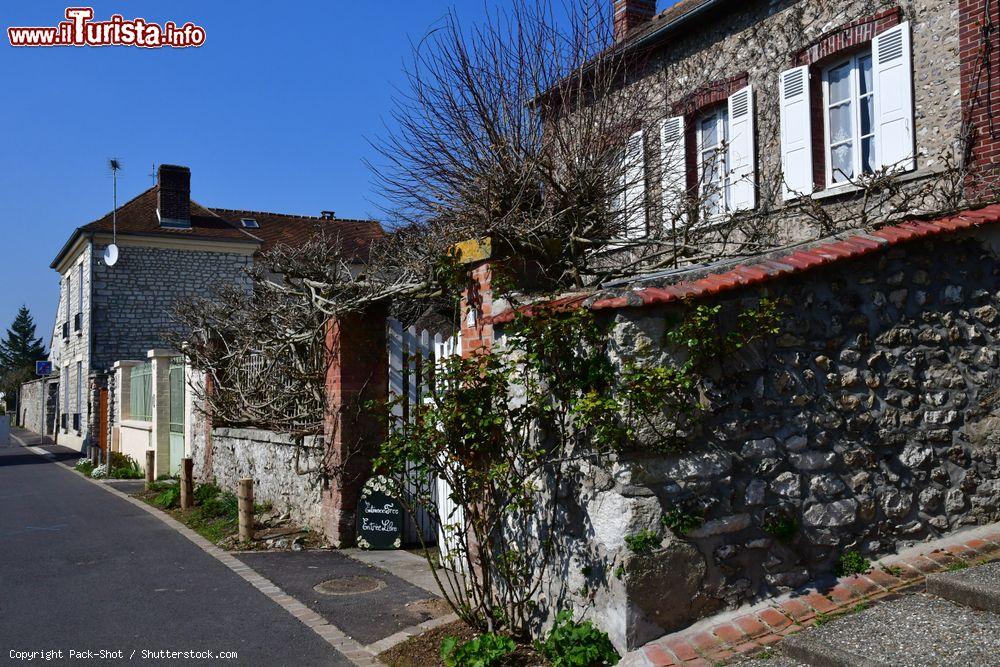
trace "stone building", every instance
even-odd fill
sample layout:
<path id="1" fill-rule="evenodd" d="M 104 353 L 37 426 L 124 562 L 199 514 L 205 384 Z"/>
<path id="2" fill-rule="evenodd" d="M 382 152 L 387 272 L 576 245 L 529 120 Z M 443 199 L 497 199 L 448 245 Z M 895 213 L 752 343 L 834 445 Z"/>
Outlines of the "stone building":
<path id="1" fill-rule="evenodd" d="M 339 235 L 345 243 L 363 243 L 382 233 L 377 221 L 338 219 L 329 211 L 318 217 L 204 207 L 191 199 L 190 170 L 182 166 L 160 165 L 156 185 L 121 206 L 113 220 L 111 213 L 74 231 L 50 266 L 60 274 L 60 298 L 49 357 L 59 376 L 57 442 L 78 449 L 97 442 L 102 431 L 97 424 L 101 394 L 112 366 L 118 360 L 145 360 L 148 350 L 166 347 L 168 334 L 177 326 L 172 316 L 173 306 L 181 299 L 197 296 L 210 297 L 216 289 L 229 284 L 248 284 L 245 273 L 257 254 L 279 244 L 295 244 L 325 229 Z M 119 249 L 119 260 L 110 267 L 104 260 L 105 250 L 114 240 Z"/>
<path id="2" fill-rule="evenodd" d="M 616 49 L 628 55 L 627 78 L 621 92 L 642 100 L 640 118 L 623 119 L 633 133 L 622 151 L 630 165 L 645 175 L 623 184 L 627 201 L 643 202 L 628 211 L 628 227 L 648 236 L 682 236 L 694 222 L 710 223 L 697 235 L 703 245 L 724 237 L 710 231 L 733 218 L 755 218 L 762 237 L 752 239 L 757 248 L 818 239 L 837 228 L 850 229 L 863 217 L 886 223 L 954 207 L 955 201 L 990 201 L 1000 190 L 1000 133 L 988 119 L 995 114 L 1000 83 L 991 74 L 1000 64 L 996 40 L 996 3 L 949 0 L 683 0 L 657 14 L 655 0 L 614 0 Z M 882 174 L 894 174 L 893 186 L 873 185 Z"/>

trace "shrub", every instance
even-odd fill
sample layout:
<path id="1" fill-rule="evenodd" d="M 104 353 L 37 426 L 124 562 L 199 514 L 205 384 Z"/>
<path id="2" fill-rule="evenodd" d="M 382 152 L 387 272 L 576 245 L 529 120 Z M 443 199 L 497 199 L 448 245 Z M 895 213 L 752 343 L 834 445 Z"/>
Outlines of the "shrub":
<path id="1" fill-rule="evenodd" d="M 661 522 L 664 526 L 676 534 L 682 536 L 686 535 L 692 530 L 699 527 L 702 523 L 701 518 L 685 511 L 677 507 L 671 509 L 662 517 Z"/>
<path id="2" fill-rule="evenodd" d="M 487 633 L 460 645 L 455 637 L 445 637 L 441 644 L 440 650 L 442 661 L 446 667 L 492 667 L 504 664 L 504 658 L 514 652 L 516 648 L 515 643 L 508 637 L 492 633 Z"/>
<path id="3" fill-rule="evenodd" d="M 798 524 L 794 519 L 784 516 L 774 516 L 765 520 L 763 524 L 763 530 L 783 543 L 789 542 L 794 538 L 798 531 Z"/>
<path id="4" fill-rule="evenodd" d="M 82 458 L 75 464 L 74 469 L 80 472 L 86 476 L 90 476 L 94 468 L 94 464 L 90 459 L 86 458 Z"/>
<path id="5" fill-rule="evenodd" d="M 138 462 L 129 456 L 118 452 L 112 452 L 110 458 L 111 463 L 109 477 L 117 479 L 140 479 L 144 478 L 144 473 Z"/>
<path id="6" fill-rule="evenodd" d="M 221 490 L 214 483 L 208 483 L 197 485 L 193 492 L 195 503 L 198 505 L 202 505 L 219 494 Z"/>
<path id="7" fill-rule="evenodd" d="M 238 499 L 235 494 L 228 492 L 221 492 L 202 503 L 201 510 L 202 515 L 206 518 L 224 518 L 235 520 L 238 518 Z"/>
<path id="8" fill-rule="evenodd" d="M 179 505 L 180 495 L 180 489 L 176 486 L 171 486 L 163 491 L 153 499 L 153 503 L 164 509 L 171 509 Z"/>
<path id="9" fill-rule="evenodd" d="M 595 627 L 591 621 L 577 622 L 573 621 L 571 611 L 562 611 L 558 615 L 554 626 L 543 643 L 537 643 L 536 647 L 550 662 L 555 667 L 600 667 L 617 664 L 620 658 L 606 633 Z"/>
<path id="10" fill-rule="evenodd" d="M 648 530 L 643 530 L 638 533 L 631 535 L 625 536 L 624 540 L 629 550 L 636 554 L 648 554 L 655 550 L 661 543 L 661 537 L 656 531 Z"/>
<path id="11" fill-rule="evenodd" d="M 854 574 L 863 574 L 867 572 L 871 569 L 871 562 L 856 551 L 846 551 L 839 557 L 835 567 L 835 573 L 839 576 L 848 576 Z"/>
<path id="12" fill-rule="evenodd" d="M 107 464 L 102 464 L 98 466 L 93 468 L 90 474 L 91 477 L 95 479 L 105 479 L 109 477 L 109 472 Z"/>

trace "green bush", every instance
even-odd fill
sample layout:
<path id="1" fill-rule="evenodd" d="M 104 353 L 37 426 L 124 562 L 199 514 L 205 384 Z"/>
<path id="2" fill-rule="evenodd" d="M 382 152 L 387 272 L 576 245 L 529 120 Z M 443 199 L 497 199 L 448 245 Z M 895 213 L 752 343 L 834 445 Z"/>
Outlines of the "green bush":
<path id="1" fill-rule="evenodd" d="M 491 633 L 486 633 L 470 641 L 460 644 L 455 637 L 446 637 L 442 640 L 440 650 L 442 661 L 446 667 L 492 667 L 504 664 L 504 658 L 516 650 L 515 642 L 508 637 Z"/>
<path id="2" fill-rule="evenodd" d="M 783 543 L 788 543 L 794 538 L 798 531 L 798 524 L 794 519 L 784 516 L 774 516 L 765 520 L 763 524 L 763 530 Z"/>
<path id="3" fill-rule="evenodd" d="M 846 551 L 839 557 L 835 567 L 835 574 L 840 577 L 856 574 L 863 574 L 867 572 L 871 569 L 871 562 L 856 551 Z"/>
<path id="4" fill-rule="evenodd" d="M 109 477 L 116 479 L 144 479 L 144 473 L 138 462 L 133 459 L 129 456 L 118 452 L 112 452 L 110 458 L 111 463 Z"/>
<path id="5" fill-rule="evenodd" d="M 666 512 L 661 520 L 662 524 L 676 534 L 682 536 L 686 535 L 692 530 L 699 527 L 702 523 L 701 518 L 685 511 L 683 509 L 675 507 Z"/>
<path id="6" fill-rule="evenodd" d="M 656 549 L 661 544 L 661 537 L 656 531 L 648 530 L 643 530 L 638 533 L 631 535 L 625 536 L 624 540 L 629 550 L 636 554 L 645 554 L 650 553 Z"/>
<path id="7" fill-rule="evenodd" d="M 221 492 L 202 503 L 201 508 L 202 515 L 207 518 L 223 518 L 235 520 L 238 518 L 238 499 L 235 494 L 228 492 Z"/>
<path id="8" fill-rule="evenodd" d="M 94 469 L 94 465 L 92 461 L 88 458 L 82 458 L 75 463 L 74 469 L 89 477 Z"/>
<path id="9" fill-rule="evenodd" d="M 221 491 L 218 486 L 212 483 L 207 483 L 196 486 L 193 494 L 196 505 L 201 505 L 218 495 Z"/>
<path id="10" fill-rule="evenodd" d="M 536 647 L 549 661 L 555 667 L 600 667 L 617 664 L 620 658 L 606 633 L 595 627 L 591 621 L 577 622 L 573 621 L 571 611 L 562 611 L 558 615 L 554 626 L 544 642 L 536 643 Z"/>
<path id="11" fill-rule="evenodd" d="M 164 490 L 152 500 L 154 504 L 164 509 L 171 509 L 176 507 L 179 505 L 180 497 L 180 491 L 179 487 L 173 485 Z"/>

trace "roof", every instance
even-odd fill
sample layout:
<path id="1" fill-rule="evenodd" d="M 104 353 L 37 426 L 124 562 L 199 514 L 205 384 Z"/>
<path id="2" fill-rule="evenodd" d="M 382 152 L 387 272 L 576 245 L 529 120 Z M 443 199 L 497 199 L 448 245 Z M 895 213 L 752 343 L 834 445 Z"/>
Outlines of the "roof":
<path id="1" fill-rule="evenodd" d="M 161 227 L 157 211 L 157 186 L 154 186 L 117 208 L 117 234 L 124 235 L 171 237 L 211 241 L 242 242 L 258 246 L 257 252 L 264 252 L 279 244 L 293 245 L 306 240 L 318 231 L 326 229 L 340 235 L 348 251 L 358 257 L 362 256 L 370 242 L 384 233 L 377 221 L 338 219 L 254 211 L 208 208 L 192 200 L 190 205 L 191 228 Z M 54 269 L 80 236 L 88 233 L 113 232 L 112 212 L 99 219 L 77 228 L 51 264 Z M 259 228 L 250 229 L 242 227 L 241 218 L 253 218 L 258 222 Z"/>
<path id="2" fill-rule="evenodd" d="M 650 45 L 665 37 L 676 29 L 687 24 L 704 12 L 717 6 L 724 4 L 728 0 L 680 0 L 673 5 L 657 14 L 649 21 L 636 28 L 628 35 L 623 43 L 626 49 Z"/>
<path id="3" fill-rule="evenodd" d="M 377 221 L 367 220 L 292 215 L 258 211 L 211 208 L 213 213 L 234 226 L 241 227 L 241 219 L 246 218 L 254 219 L 260 227 L 245 231 L 262 241 L 262 251 L 268 250 L 277 245 L 294 245 L 322 231 L 336 234 L 343 245 L 343 250 L 356 256 L 363 255 L 373 239 L 383 236 L 384 232 Z"/>
<path id="4" fill-rule="evenodd" d="M 751 258 L 736 259 L 708 267 L 694 267 L 671 275 L 669 279 L 655 286 L 636 286 L 619 292 L 599 291 L 574 294 L 517 309 L 528 315 L 541 306 L 554 311 L 567 311 L 583 307 L 598 311 L 678 303 L 684 300 L 718 294 L 768 282 L 783 277 L 805 273 L 821 267 L 864 256 L 909 241 L 958 232 L 1000 222 L 1000 203 L 975 210 L 969 210 L 933 220 L 912 220 L 870 232 L 850 232 L 803 246 L 781 249 Z M 516 311 L 510 309 L 493 316 L 490 321 L 497 324 L 511 321 Z"/>

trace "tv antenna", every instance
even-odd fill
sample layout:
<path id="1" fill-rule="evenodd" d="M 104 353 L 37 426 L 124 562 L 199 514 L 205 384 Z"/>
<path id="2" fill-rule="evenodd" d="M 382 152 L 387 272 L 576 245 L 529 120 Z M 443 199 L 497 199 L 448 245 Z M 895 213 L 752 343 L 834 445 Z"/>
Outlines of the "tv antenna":
<path id="1" fill-rule="evenodd" d="M 117 175 L 121 167 L 120 159 L 114 158 L 109 159 L 109 166 L 112 172 L 113 180 L 113 209 L 112 213 L 113 229 L 113 239 L 111 244 L 105 248 L 103 259 L 106 265 L 110 267 L 114 266 L 117 262 L 119 257 L 119 251 L 117 245 L 117 227 L 116 223 L 117 207 Z"/>

